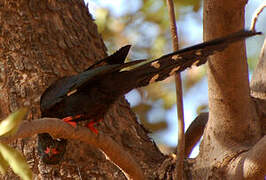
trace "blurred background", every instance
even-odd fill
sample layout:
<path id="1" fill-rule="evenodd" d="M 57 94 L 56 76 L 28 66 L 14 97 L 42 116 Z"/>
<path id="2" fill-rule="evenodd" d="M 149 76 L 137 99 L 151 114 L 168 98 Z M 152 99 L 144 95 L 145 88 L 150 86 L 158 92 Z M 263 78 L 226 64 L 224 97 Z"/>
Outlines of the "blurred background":
<path id="1" fill-rule="evenodd" d="M 172 51 L 172 46 L 171 35 L 169 29 L 169 21 L 166 0 L 84 0 L 88 4 L 89 10 L 95 20 L 99 31 L 108 49 L 108 53 L 110 54 L 127 44 L 131 44 L 132 48 L 128 57 L 128 61 L 133 60 L 147 58 L 157 58 Z M 125 96 L 130 103 L 132 108 L 136 113 L 140 121 L 151 133 L 150 135 L 164 153 L 173 152 L 177 144 L 177 135 L 178 129 L 177 124 L 175 86 L 173 76 L 162 82 L 151 85 L 147 87 L 134 90 Z M 188 128 L 189 124 L 195 119 L 200 112 L 208 111 L 208 98 L 206 72 L 206 65 L 201 67 L 193 68 L 182 73 L 184 97 L 184 111 L 186 128 Z M 174 0 L 178 32 L 179 44 L 180 48 L 182 48 L 202 42 L 202 23 L 203 15 L 202 10 L 203 0 Z M 247 48 L 250 77 L 256 65 L 261 47 L 263 43 L 264 36 L 247 39 Z M 249 28 L 253 14 L 264 0 L 250 0 L 246 7 L 246 28 Z M 259 16 L 256 30 L 266 33 L 266 11 Z M 197 146 L 192 153 L 190 157 L 195 157 L 199 151 Z"/>

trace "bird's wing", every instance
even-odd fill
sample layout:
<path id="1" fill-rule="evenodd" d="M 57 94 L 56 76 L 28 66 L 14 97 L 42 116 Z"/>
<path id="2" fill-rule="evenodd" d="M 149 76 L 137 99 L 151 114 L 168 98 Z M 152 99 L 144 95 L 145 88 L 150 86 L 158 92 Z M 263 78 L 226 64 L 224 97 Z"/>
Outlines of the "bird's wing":
<path id="1" fill-rule="evenodd" d="M 86 69 L 85 71 L 90 70 L 96 67 L 96 65 L 100 65 L 99 64 L 104 62 L 105 63 L 110 65 L 117 64 L 123 64 L 126 58 L 131 47 L 131 45 L 127 45 L 121 48 L 111 55 L 106 57 L 106 58 L 100 60 L 95 63 Z"/>
<path id="2" fill-rule="evenodd" d="M 100 67 L 89 70 L 73 76 L 64 77 L 59 79 L 46 89 L 43 94 L 42 93 L 40 104 L 41 102 L 41 110 L 48 109 L 63 100 L 65 96 L 68 96 L 74 93 L 80 87 L 85 83 L 87 83 L 90 81 L 95 80 L 98 76 L 102 76 L 103 75 L 107 72 L 113 71 L 115 68 L 121 66 L 119 65 L 106 65 Z"/>
<path id="3" fill-rule="evenodd" d="M 103 78 L 108 74 L 113 72 L 118 71 L 121 69 L 144 61 L 145 60 L 138 60 L 140 61 L 136 61 L 123 64 L 106 65 L 91 69 L 88 70 L 76 75 L 72 76 L 64 77 L 56 81 L 50 86 L 45 90 L 41 97 L 41 110 L 46 109 L 48 109 L 53 106 L 57 103 L 63 100 L 65 96 L 69 96 L 73 94 L 84 87 L 88 89 L 87 85 L 93 82 L 98 79 Z"/>

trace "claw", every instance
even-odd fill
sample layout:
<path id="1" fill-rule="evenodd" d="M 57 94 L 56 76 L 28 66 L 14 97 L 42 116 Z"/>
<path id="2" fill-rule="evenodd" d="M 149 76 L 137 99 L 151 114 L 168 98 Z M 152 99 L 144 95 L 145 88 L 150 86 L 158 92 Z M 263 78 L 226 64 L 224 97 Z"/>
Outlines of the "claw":
<path id="1" fill-rule="evenodd" d="M 69 117 L 66 117 L 62 119 L 64 122 L 68 122 L 74 119 L 73 118 L 72 116 L 67 116 Z"/>
<path id="2" fill-rule="evenodd" d="M 87 125 L 89 129 L 97 135 L 98 134 L 98 130 L 94 127 L 95 121 L 92 121 L 87 124 L 89 125 Z"/>
<path id="3" fill-rule="evenodd" d="M 62 119 L 62 120 L 72 126 L 75 127 L 77 126 L 77 123 L 73 121 L 74 119 L 74 117 L 73 116 L 69 116 Z"/>
<path id="4" fill-rule="evenodd" d="M 72 122 L 67 122 L 68 124 L 74 127 L 77 127 L 77 123 L 75 122 L 74 122 L 70 121 Z"/>
<path id="5" fill-rule="evenodd" d="M 83 115 L 81 114 L 74 116 L 69 116 L 62 119 L 63 121 L 69 124 L 74 127 L 78 126 L 77 125 L 77 124 L 74 120 L 81 118 Z M 96 134 L 98 134 L 98 130 L 94 127 L 94 123 L 95 124 L 99 122 L 103 121 L 103 118 L 96 120 L 94 120 L 88 123 L 87 127 L 93 132 Z"/>
<path id="6" fill-rule="evenodd" d="M 98 134 L 98 130 L 94 127 L 94 123 L 95 124 L 103 120 L 104 119 L 100 119 L 98 120 L 89 122 L 88 125 L 87 125 L 89 129 L 97 135 Z"/>
<path id="7" fill-rule="evenodd" d="M 74 127 L 78 126 L 77 125 L 77 123 L 73 121 L 80 118 L 84 115 L 80 114 L 79 114 L 74 116 L 69 116 L 62 119 L 63 121 L 69 124 Z"/>

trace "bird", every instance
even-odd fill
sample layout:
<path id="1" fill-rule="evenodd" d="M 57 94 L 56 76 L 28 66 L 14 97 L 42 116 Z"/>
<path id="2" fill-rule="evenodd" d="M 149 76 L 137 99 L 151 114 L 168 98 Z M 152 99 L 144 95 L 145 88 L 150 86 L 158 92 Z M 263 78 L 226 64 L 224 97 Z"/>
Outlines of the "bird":
<path id="1" fill-rule="evenodd" d="M 227 48 L 230 44 L 261 33 L 253 31 L 242 30 L 223 37 L 208 41 L 167 54 L 153 60 L 138 60 L 130 62 L 124 62 L 127 56 L 131 46 L 127 45 L 121 48 L 113 54 L 95 63 L 82 72 L 76 75 L 61 77 L 50 85 L 43 93 L 40 100 L 40 108 L 42 117 L 58 118 L 76 127 L 76 122 L 80 121 L 87 120 L 89 129 L 97 134 L 98 130 L 93 127 L 94 124 L 102 120 L 105 114 L 113 103 L 120 97 L 133 89 L 145 86 L 166 79 L 166 78 L 193 66 L 199 66 L 206 63 L 209 56 L 217 52 L 220 52 Z M 67 140 L 63 139 L 54 139 L 47 133 L 38 134 L 38 152 L 41 159 L 45 164 L 58 164 L 61 160 L 66 150 Z"/>

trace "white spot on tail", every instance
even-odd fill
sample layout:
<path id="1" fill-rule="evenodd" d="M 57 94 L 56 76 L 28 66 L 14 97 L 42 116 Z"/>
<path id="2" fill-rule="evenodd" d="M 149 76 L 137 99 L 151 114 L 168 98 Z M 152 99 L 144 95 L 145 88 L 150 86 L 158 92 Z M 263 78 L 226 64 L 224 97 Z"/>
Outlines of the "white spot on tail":
<path id="1" fill-rule="evenodd" d="M 77 92 L 77 89 L 75 89 L 67 93 L 67 96 L 71 96 L 73 94 Z"/>
<path id="2" fill-rule="evenodd" d="M 169 74 L 169 76 L 175 75 L 173 74 L 180 69 L 180 66 L 173 68 Z"/>
<path id="3" fill-rule="evenodd" d="M 201 56 L 202 54 L 201 50 L 197 50 L 195 54 L 198 56 Z"/>
<path id="4" fill-rule="evenodd" d="M 201 60 L 197 60 L 192 64 L 192 68 L 194 66 L 198 66 L 198 64 L 200 61 Z"/>
<path id="5" fill-rule="evenodd" d="M 179 55 L 176 55 L 172 56 L 173 61 L 174 60 L 178 60 L 183 58 Z"/>
<path id="6" fill-rule="evenodd" d="M 159 74 L 157 74 L 151 78 L 149 82 L 149 84 L 153 83 L 159 78 Z"/>
<path id="7" fill-rule="evenodd" d="M 157 61 L 154 62 L 153 63 L 152 61 L 151 66 L 157 69 L 161 68 L 160 67 L 160 63 Z"/>

